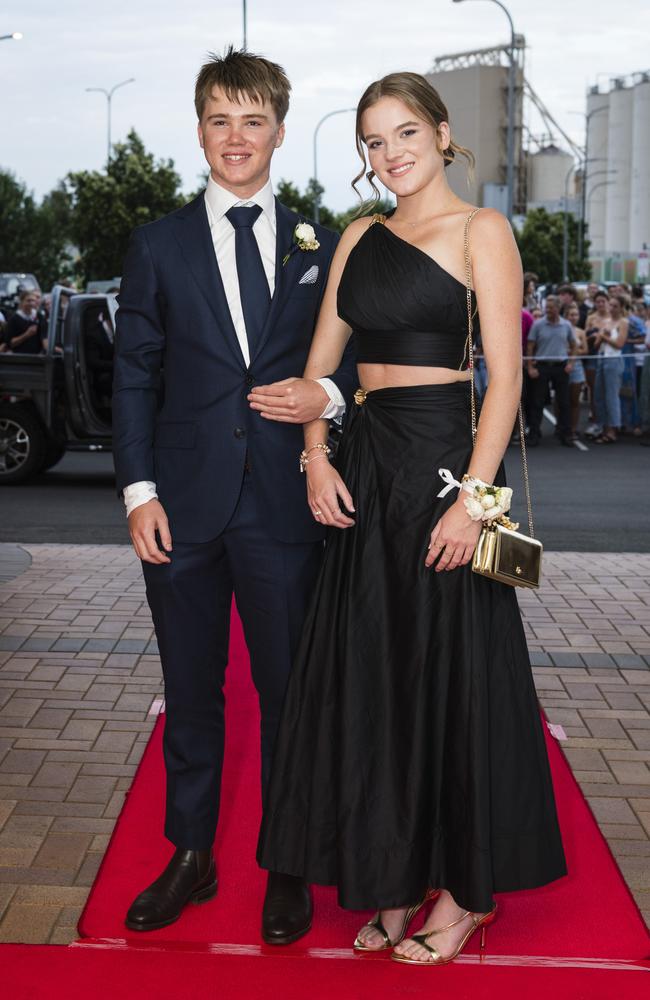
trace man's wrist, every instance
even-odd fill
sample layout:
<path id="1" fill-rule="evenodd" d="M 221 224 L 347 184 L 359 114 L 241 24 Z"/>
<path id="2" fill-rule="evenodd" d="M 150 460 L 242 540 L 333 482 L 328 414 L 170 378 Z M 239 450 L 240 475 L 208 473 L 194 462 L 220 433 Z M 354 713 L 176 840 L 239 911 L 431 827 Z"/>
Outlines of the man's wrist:
<path id="1" fill-rule="evenodd" d="M 339 420 L 344 415 L 346 408 L 345 400 L 340 391 L 332 379 L 325 377 L 316 380 L 328 395 L 328 402 L 320 416 L 320 419 L 335 420 Z"/>
<path id="2" fill-rule="evenodd" d="M 127 518 L 132 511 L 153 499 L 157 499 L 156 484 L 150 481 L 138 481 L 123 488 L 123 495 Z"/>

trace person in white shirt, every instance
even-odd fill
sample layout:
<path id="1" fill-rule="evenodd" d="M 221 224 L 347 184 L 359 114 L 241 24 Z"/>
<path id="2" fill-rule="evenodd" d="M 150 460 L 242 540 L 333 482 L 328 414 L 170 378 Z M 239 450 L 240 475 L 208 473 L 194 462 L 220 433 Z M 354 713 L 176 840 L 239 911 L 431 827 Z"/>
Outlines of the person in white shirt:
<path id="1" fill-rule="evenodd" d="M 265 791 L 285 689 L 306 606 L 320 566 L 325 530 L 311 515 L 297 458 L 303 445 L 301 427 L 288 421 L 340 417 L 357 384 L 352 350 L 329 379 L 301 380 L 337 236 L 305 220 L 275 200 L 270 179 L 271 158 L 283 141 L 290 86 L 282 68 L 266 59 L 230 49 L 223 58 L 213 57 L 198 73 L 195 98 L 199 140 L 211 170 L 206 190 L 186 207 L 134 232 L 124 267 L 116 320 L 113 421 L 117 489 L 124 494 L 132 543 L 142 564 L 164 672 L 166 709 L 164 749 L 167 780 L 165 834 L 176 849 L 165 871 L 132 903 L 125 922 L 131 930 L 153 930 L 177 920 L 187 902 L 208 899 L 218 890 L 212 847 L 217 823 L 224 738 L 224 683 L 233 592 L 243 624 L 261 709 L 262 787 Z M 270 943 L 288 943 L 308 931 L 311 920 L 311 896 L 303 880 L 270 872 L 263 914 L 263 936 Z M 288 420 L 270 419 L 247 399 L 256 386 L 278 386 Z"/>

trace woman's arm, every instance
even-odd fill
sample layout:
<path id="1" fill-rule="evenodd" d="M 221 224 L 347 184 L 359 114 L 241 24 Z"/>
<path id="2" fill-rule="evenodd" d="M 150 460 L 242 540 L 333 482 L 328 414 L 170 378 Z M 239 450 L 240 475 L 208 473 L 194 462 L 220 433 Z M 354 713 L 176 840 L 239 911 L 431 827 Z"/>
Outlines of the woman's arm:
<path id="1" fill-rule="evenodd" d="M 515 417 L 521 398 L 520 292 L 522 281 L 522 268 L 518 250 L 510 226 L 504 216 L 492 209 L 482 209 L 470 226 L 471 262 L 481 327 L 481 333 L 489 380 L 478 426 L 477 436 L 468 469 L 461 470 L 489 484 L 493 482 L 511 436 Z M 437 523 L 433 530 L 425 565 L 430 566 L 437 560 L 436 572 L 455 569 L 471 560 L 483 523 L 471 520 L 464 506 L 465 493 L 461 491 L 456 501 Z"/>
<path id="2" fill-rule="evenodd" d="M 328 375 L 339 367 L 346 346 L 351 334 L 351 327 L 339 317 L 337 307 L 338 286 L 349 254 L 371 223 L 370 218 L 363 218 L 351 223 L 345 231 L 335 251 L 304 374 L 305 379 L 317 379 Z M 316 520 L 322 523 L 342 528 L 352 526 L 354 521 L 342 513 L 339 506 L 339 496 L 347 510 L 354 511 L 353 500 L 340 476 L 330 464 L 324 452 L 314 446 L 327 443 L 328 421 L 319 419 L 304 424 L 305 451 L 309 460 L 306 469 L 308 501 Z"/>
<path id="3" fill-rule="evenodd" d="M 609 344 L 613 347 L 621 350 L 628 338 L 629 324 L 627 319 L 619 319 L 617 326 L 617 332 L 601 332 L 600 336 L 600 340 Z"/>
<path id="4" fill-rule="evenodd" d="M 478 427 L 477 440 L 467 473 L 492 484 L 508 444 L 521 397 L 520 326 L 519 291 L 522 280 L 522 268 L 518 250 L 509 224 L 503 215 L 492 209 L 483 209 L 470 224 L 470 241 L 472 268 L 484 351 L 489 379 Z"/>
<path id="5" fill-rule="evenodd" d="M 588 349 L 585 333 L 580 327 L 574 327 L 573 331 L 575 339 L 575 343 L 574 352 L 575 356 L 580 356 L 587 353 Z"/>

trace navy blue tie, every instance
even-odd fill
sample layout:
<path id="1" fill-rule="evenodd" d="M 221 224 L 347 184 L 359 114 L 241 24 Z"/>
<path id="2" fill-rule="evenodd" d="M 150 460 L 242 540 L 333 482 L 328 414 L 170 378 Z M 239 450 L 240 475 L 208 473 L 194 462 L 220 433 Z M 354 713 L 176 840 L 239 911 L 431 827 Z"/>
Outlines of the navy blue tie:
<path id="1" fill-rule="evenodd" d="M 226 216 L 235 229 L 235 254 L 241 301 L 251 360 L 259 344 L 270 305 L 269 283 L 264 269 L 258 244 L 253 231 L 253 225 L 263 210 L 258 204 L 250 207 L 232 207 L 226 212 Z"/>

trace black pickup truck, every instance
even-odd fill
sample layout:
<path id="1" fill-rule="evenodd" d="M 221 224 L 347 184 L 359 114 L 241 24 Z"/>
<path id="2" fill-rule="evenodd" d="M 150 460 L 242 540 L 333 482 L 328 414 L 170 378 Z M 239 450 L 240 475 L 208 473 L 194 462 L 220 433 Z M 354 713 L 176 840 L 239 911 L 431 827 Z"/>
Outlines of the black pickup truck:
<path id="1" fill-rule="evenodd" d="M 55 465 L 67 450 L 111 450 L 112 322 L 115 301 L 107 295 L 79 294 L 62 286 L 55 286 L 52 292 L 47 348 L 42 355 L 0 353 L 0 484 L 18 483 Z"/>

